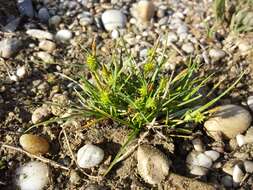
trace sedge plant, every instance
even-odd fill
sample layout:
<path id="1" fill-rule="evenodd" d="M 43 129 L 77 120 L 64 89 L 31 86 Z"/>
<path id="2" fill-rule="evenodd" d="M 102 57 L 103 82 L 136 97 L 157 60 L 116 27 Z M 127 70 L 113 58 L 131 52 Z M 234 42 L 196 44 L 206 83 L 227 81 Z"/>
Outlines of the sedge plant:
<path id="1" fill-rule="evenodd" d="M 158 43 L 152 48 L 148 52 L 147 58 L 142 63 L 137 62 L 124 45 L 118 43 L 108 62 L 98 57 L 94 46 L 93 51 L 86 51 L 86 66 L 91 76 L 89 79 L 85 76 L 80 76 L 79 82 L 67 76 L 64 76 L 79 85 L 79 89 L 75 89 L 80 105 L 72 107 L 72 111 L 71 115 L 62 119 L 67 119 L 71 117 L 85 117 L 96 123 L 107 120 L 111 120 L 115 122 L 120 126 L 128 126 L 132 131 L 108 169 L 107 174 L 127 149 L 127 145 L 142 131 L 146 131 L 149 124 L 154 122 L 161 126 L 169 128 L 173 133 L 190 135 L 194 128 L 187 128 L 186 123 L 202 123 L 210 113 L 207 109 L 219 100 L 223 96 L 235 86 L 242 76 L 221 95 L 210 101 L 203 101 L 205 97 L 200 90 L 212 79 L 212 75 L 205 77 L 198 75 L 198 71 L 200 66 L 196 61 L 190 60 L 185 64 L 185 68 L 178 71 L 165 72 L 164 67 L 169 59 L 166 55 L 167 49 L 158 50 L 160 44 Z M 57 121 L 57 117 L 56 119 L 47 122 Z"/>

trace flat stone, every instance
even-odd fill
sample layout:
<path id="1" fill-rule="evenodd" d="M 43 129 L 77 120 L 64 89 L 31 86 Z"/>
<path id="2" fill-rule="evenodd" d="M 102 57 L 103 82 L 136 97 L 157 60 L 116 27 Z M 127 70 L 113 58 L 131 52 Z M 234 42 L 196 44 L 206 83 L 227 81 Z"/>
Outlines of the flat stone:
<path id="1" fill-rule="evenodd" d="M 52 53 L 56 48 L 56 44 L 54 42 L 47 40 L 42 40 L 39 44 L 39 48 L 43 50 L 49 52 L 47 53 Z"/>
<path id="2" fill-rule="evenodd" d="M 49 32 L 38 29 L 30 29 L 25 32 L 30 36 L 34 38 L 40 39 L 44 39 L 53 40 L 54 37 L 52 36 L 54 35 Z"/>
<path id="3" fill-rule="evenodd" d="M 34 11 L 33 7 L 32 0 L 18 0 L 17 2 L 17 6 L 21 15 L 24 15 L 32 18 L 33 16 L 34 18 Z"/>
<path id="4" fill-rule="evenodd" d="M 214 108 L 215 112 L 212 116 L 212 117 L 207 120 L 204 124 L 205 129 L 207 130 L 208 134 L 214 138 L 216 137 L 217 133 L 221 133 L 224 137 L 228 139 L 235 138 L 237 134 L 245 132 L 251 124 L 252 118 L 249 112 L 241 106 L 229 104 L 230 105 L 225 105 Z"/>

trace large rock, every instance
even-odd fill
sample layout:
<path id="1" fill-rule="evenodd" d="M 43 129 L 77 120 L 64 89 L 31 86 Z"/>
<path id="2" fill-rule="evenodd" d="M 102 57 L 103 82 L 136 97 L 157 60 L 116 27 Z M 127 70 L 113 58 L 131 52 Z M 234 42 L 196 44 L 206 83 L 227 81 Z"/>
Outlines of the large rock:
<path id="1" fill-rule="evenodd" d="M 230 105 L 225 105 L 214 108 L 217 110 L 210 119 L 209 119 L 204 123 L 204 127 L 205 127 L 209 135 L 216 139 L 217 138 L 217 134 L 221 134 L 226 138 L 230 139 L 236 137 L 237 134 L 245 132 L 251 124 L 252 118 L 249 112 L 241 106 L 229 104 Z"/>

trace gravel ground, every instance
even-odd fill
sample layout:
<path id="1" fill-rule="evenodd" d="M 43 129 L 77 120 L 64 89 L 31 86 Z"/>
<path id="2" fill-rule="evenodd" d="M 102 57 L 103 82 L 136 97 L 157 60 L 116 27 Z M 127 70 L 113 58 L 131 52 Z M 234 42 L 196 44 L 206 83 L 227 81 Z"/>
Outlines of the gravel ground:
<path id="1" fill-rule="evenodd" d="M 252 74 L 253 48 L 253 33 L 235 33 L 225 25 L 214 30 L 215 20 L 211 0 L 198 1 L 178 0 L 170 0 L 166 1 L 158 0 L 151 1 L 113 0 L 40 0 L 8 1 L 0 0 L 0 161 L 0 189 L 60 189 L 85 189 L 89 190 L 110 189 L 200 189 L 253 189 L 253 161 L 251 129 L 253 83 Z M 150 157 L 151 162 L 156 159 L 160 166 L 169 167 L 169 174 L 163 173 L 158 169 L 156 174 L 139 172 L 141 164 L 136 151 L 123 161 L 116 165 L 106 177 L 101 177 L 117 153 L 130 131 L 128 127 L 117 127 L 115 123 L 109 122 L 89 127 L 86 118 L 70 120 L 65 123 L 57 122 L 52 124 L 31 129 L 28 134 L 37 135 L 28 137 L 21 142 L 21 137 L 31 125 L 64 114 L 69 101 L 75 101 L 74 83 L 62 77 L 57 73 L 62 73 L 76 80 L 79 75 L 89 76 L 85 63 L 83 48 L 90 49 L 94 40 L 96 43 L 98 55 L 107 58 L 115 47 L 115 42 L 121 36 L 126 42 L 126 46 L 137 60 L 143 60 L 147 55 L 148 48 L 153 47 L 157 39 L 163 44 L 171 49 L 167 66 L 171 70 L 178 68 L 190 57 L 198 57 L 202 64 L 200 75 L 207 75 L 214 72 L 214 78 L 206 88 L 210 89 L 216 84 L 222 82 L 220 86 L 215 90 L 214 95 L 219 95 L 238 78 L 241 72 L 246 72 L 242 79 L 231 92 L 220 100 L 218 104 L 223 106 L 227 104 L 240 105 L 228 109 L 233 113 L 219 121 L 220 128 L 236 124 L 235 128 L 227 128 L 233 133 L 231 137 L 218 139 L 202 129 L 204 125 L 208 130 L 207 124 L 201 125 L 190 140 L 168 137 L 161 137 L 160 133 L 150 133 L 143 143 L 149 144 L 153 148 L 147 148 L 147 153 L 143 150 L 144 158 Z M 45 185 L 37 188 L 20 186 L 18 173 L 25 164 L 36 160 L 47 165 L 50 171 L 46 178 Z M 216 159 L 206 156 L 211 149 L 213 155 L 219 155 Z M 237 6 L 236 1 L 232 1 L 228 3 L 231 9 Z M 63 105 L 63 107 L 51 106 L 47 102 L 52 102 Z M 158 179 L 161 174 L 162 182 L 153 184 L 154 178 Z M 90 155 L 88 161 L 81 157 L 86 154 Z M 198 159 L 199 165 L 195 168 L 194 160 Z M 253 17 L 251 8 L 248 21 Z M 194 161 L 188 161 L 191 153 Z M 87 143 L 95 146 L 84 147 Z M 36 156 L 37 151 L 44 156 Z M 199 164 L 204 158 L 204 165 Z M 205 165 L 210 161 L 210 167 Z M 139 146 L 138 153 L 142 150 Z M 83 147 L 82 152 L 77 153 Z"/>

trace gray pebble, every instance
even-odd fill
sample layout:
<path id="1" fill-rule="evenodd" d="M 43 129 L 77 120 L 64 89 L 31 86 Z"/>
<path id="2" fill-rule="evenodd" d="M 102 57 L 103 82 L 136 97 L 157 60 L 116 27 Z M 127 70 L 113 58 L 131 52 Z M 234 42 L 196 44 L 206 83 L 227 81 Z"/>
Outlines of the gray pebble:
<path id="1" fill-rule="evenodd" d="M 47 23 L 50 17 L 49 13 L 47 8 L 43 7 L 39 10 L 38 14 L 38 18 L 39 18 L 41 22 Z"/>
<path id="2" fill-rule="evenodd" d="M 1 41 L 0 42 L 0 57 L 9 58 L 20 50 L 23 44 L 22 45 L 22 41 L 19 40 L 14 38 L 10 38 L 8 39 L 4 39 Z"/>
<path id="3" fill-rule="evenodd" d="M 17 4 L 20 14 L 23 15 L 27 16 L 32 18 L 34 15 L 34 11 L 32 3 L 32 0 L 18 0 Z"/>
<path id="4" fill-rule="evenodd" d="M 210 56 L 212 60 L 216 61 L 220 60 L 226 56 L 226 54 L 223 50 L 219 49 L 211 49 L 209 52 L 209 56 Z"/>
<path id="5" fill-rule="evenodd" d="M 62 29 L 64 30 L 59 30 L 56 34 L 55 36 L 56 40 L 62 42 L 66 42 L 70 40 L 71 38 L 72 40 L 73 35 L 71 31 L 66 29 Z"/>

